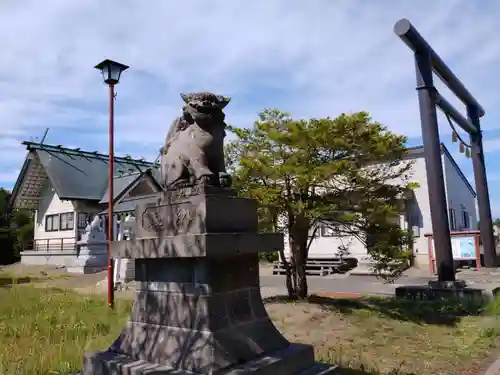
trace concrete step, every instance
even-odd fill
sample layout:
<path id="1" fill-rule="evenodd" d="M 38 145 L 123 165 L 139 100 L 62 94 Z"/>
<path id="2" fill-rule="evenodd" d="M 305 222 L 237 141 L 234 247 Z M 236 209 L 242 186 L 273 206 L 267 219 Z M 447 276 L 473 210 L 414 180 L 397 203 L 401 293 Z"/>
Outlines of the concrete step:
<path id="1" fill-rule="evenodd" d="M 344 273 L 351 269 L 353 265 L 353 261 L 350 259 L 345 260 L 335 259 L 308 259 L 306 266 L 306 275 L 325 276 L 342 273 Z M 273 263 L 273 267 L 272 271 L 273 275 L 285 275 L 286 273 L 283 263 L 281 261 L 277 261 Z"/>

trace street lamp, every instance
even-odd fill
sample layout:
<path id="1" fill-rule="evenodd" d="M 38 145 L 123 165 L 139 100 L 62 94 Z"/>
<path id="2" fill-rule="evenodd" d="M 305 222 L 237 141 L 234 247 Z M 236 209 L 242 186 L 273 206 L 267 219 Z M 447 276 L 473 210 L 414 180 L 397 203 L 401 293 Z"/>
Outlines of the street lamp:
<path id="1" fill-rule="evenodd" d="M 95 66 L 95 68 L 101 70 L 104 81 L 109 87 L 109 158 L 108 181 L 108 249 L 107 256 L 108 300 L 108 304 L 112 309 L 114 306 L 114 293 L 113 266 L 111 258 L 111 247 L 113 240 L 114 229 L 113 210 L 114 186 L 113 182 L 114 172 L 114 97 L 115 99 L 114 86 L 119 83 L 119 80 L 122 72 L 129 68 L 128 66 L 106 59 Z"/>

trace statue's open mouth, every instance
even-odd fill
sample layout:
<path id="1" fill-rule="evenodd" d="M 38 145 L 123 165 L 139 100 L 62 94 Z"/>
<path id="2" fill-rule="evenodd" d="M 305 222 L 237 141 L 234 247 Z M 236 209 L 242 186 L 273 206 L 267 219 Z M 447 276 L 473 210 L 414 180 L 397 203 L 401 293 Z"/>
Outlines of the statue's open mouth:
<path id="1" fill-rule="evenodd" d="M 213 112 L 218 108 L 216 104 L 210 103 L 205 103 L 201 104 L 195 103 L 197 104 L 192 104 L 192 108 L 193 106 L 195 109 L 201 113 L 208 114 Z"/>

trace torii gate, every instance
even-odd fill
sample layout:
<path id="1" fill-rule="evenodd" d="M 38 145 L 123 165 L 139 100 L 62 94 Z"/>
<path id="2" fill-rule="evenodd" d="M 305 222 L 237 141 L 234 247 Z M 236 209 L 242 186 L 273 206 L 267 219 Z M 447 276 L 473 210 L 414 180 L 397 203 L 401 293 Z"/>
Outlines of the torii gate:
<path id="1" fill-rule="evenodd" d="M 414 53 L 415 58 L 417 87 L 427 175 L 436 262 L 439 281 L 454 281 L 455 277 L 449 227 L 441 153 L 436 107 L 437 106 L 459 126 L 470 135 L 471 150 L 480 221 L 480 233 L 484 250 L 484 261 L 486 267 L 497 267 L 497 262 L 490 204 L 484 158 L 480 118 L 486 113 L 482 107 L 407 19 L 401 19 L 394 25 L 394 31 Z M 458 111 L 445 99 L 440 95 L 433 83 L 433 71 L 441 80 L 466 106 L 467 118 Z"/>

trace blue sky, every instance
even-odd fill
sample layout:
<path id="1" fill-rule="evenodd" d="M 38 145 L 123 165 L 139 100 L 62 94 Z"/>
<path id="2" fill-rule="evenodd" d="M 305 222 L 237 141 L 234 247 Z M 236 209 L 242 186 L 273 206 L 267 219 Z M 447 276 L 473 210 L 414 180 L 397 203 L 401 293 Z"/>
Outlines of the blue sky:
<path id="1" fill-rule="evenodd" d="M 45 142 L 107 152 L 107 89 L 93 66 L 107 57 L 131 66 L 117 87 L 116 116 L 116 152 L 154 159 L 173 118 L 179 114 L 182 104 L 178 93 L 196 90 L 208 90 L 233 97 L 226 114 L 228 122 L 239 127 L 251 125 L 259 111 L 267 107 L 276 107 L 298 118 L 335 116 L 343 112 L 366 110 L 377 120 L 396 132 L 407 135 L 411 145 L 420 144 L 420 124 L 411 51 L 393 34 L 394 23 L 405 16 L 413 23 L 486 109 L 483 125 L 493 215 L 500 216 L 500 72 L 500 41 L 497 36 L 500 2 L 493 0 L 420 0 L 378 1 L 356 0 L 271 0 L 250 1 L 218 0 L 148 0 L 84 0 L 26 0 L 0 2 L 0 172 L 0 186 L 12 188 L 26 153 L 19 141 L 40 139 L 46 127 L 51 127 Z M 457 146 L 450 144 L 451 135 L 444 116 L 440 116 L 441 138 L 449 147 L 463 171 L 473 182 L 471 162 L 458 152 Z M 449 101 L 463 112 L 463 106 L 441 85 L 439 89 Z"/>

